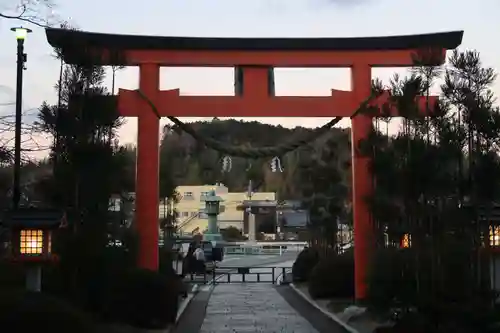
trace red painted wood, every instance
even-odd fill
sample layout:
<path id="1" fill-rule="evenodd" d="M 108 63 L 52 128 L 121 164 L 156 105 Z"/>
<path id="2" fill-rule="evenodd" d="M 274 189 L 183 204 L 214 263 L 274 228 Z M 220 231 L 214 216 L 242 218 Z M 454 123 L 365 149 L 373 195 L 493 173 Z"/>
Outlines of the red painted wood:
<path id="1" fill-rule="evenodd" d="M 357 64 L 367 64 L 373 67 L 413 67 L 415 56 L 420 52 L 419 50 L 377 51 L 265 51 L 211 51 L 159 50 L 130 50 L 125 53 L 126 64 L 131 66 L 147 63 L 156 63 L 162 66 L 175 66 L 230 67 L 247 65 L 252 66 L 293 67 L 351 67 Z M 445 60 L 446 50 L 442 50 L 441 55 L 436 60 L 442 64 Z"/>
<path id="2" fill-rule="evenodd" d="M 159 118 L 147 108 L 141 115 L 138 120 L 138 136 L 137 155 L 136 178 L 136 226 L 139 240 L 138 267 L 157 271 L 159 260 L 158 246 L 159 232 L 158 214 L 159 200 L 159 133 L 160 129 L 159 124 Z M 154 100 L 159 90 L 159 67 L 155 64 L 147 64 L 140 67 L 140 89 Z"/>
<path id="3" fill-rule="evenodd" d="M 349 117 L 371 93 L 371 68 L 378 66 L 412 66 L 414 57 L 414 50 L 400 51 L 342 52 L 338 51 L 251 51 L 177 51 L 173 50 L 153 51 L 131 51 L 126 51 L 127 65 L 140 64 L 140 89 L 157 106 L 160 116 L 197 117 Z M 140 241 L 139 265 L 144 268 L 156 270 L 158 266 L 158 218 L 159 120 L 148 105 L 136 91 L 120 89 L 118 103 L 120 113 L 124 116 L 139 118 L 138 133 L 137 185 L 137 225 Z M 366 139 L 372 128 L 372 115 L 358 115 L 352 121 L 353 155 L 352 159 L 353 185 L 352 192 L 355 241 L 355 282 L 357 299 L 365 299 L 367 275 L 373 245 L 374 233 L 371 214 L 365 199 L 373 193 L 373 181 L 369 166 L 370 159 L 359 154 L 358 147 L 360 141 Z M 192 66 L 233 66 L 250 65 L 243 68 L 243 96 L 181 96 L 178 90 L 159 91 L 159 65 Z M 320 97 L 268 96 L 268 66 L 309 67 L 351 67 L 352 85 L 351 91 L 332 90 L 331 96 Z M 422 112 L 433 106 L 437 98 L 432 96 L 430 102 L 420 96 L 419 103 Z M 388 94 L 384 94 L 372 103 L 380 105 L 387 102 Z M 397 109 L 391 108 L 390 116 L 398 116 Z M 444 49 L 440 61 L 444 61 Z"/>

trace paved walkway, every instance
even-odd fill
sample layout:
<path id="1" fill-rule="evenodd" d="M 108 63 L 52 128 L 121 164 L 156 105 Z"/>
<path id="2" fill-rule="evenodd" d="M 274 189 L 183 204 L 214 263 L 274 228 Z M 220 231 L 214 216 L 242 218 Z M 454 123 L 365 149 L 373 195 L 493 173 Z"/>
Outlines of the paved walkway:
<path id="1" fill-rule="evenodd" d="M 261 276 L 261 283 L 242 283 L 242 276 L 233 272 L 231 276 L 231 283 L 220 283 L 212 290 L 208 288 L 201 288 L 199 293 L 188 308 L 175 329 L 173 333 L 307 333 L 348 333 L 344 329 L 320 312 L 299 296 L 289 286 L 277 286 L 272 284 L 271 276 L 267 273 Z M 259 272 L 263 273 L 268 272 L 271 267 L 292 267 L 294 257 L 284 256 L 280 258 L 246 258 L 232 260 L 232 264 L 225 265 L 234 267 L 257 266 L 263 268 L 254 268 L 250 270 L 254 273 Z M 248 275 L 246 281 L 254 281 L 256 277 Z M 279 274 L 281 269 L 277 268 L 275 277 Z"/>
<path id="2" fill-rule="evenodd" d="M 270 284 L 241 284 L 218 285 L 214 290 L 209 300 L 204 321 L 201 328 L 200 333 L 255 333 L 259 332 L 272 333 L 318 333 L 307 320 L 300 316 L 285 300 L 276 290 L 274 286 Z"/>

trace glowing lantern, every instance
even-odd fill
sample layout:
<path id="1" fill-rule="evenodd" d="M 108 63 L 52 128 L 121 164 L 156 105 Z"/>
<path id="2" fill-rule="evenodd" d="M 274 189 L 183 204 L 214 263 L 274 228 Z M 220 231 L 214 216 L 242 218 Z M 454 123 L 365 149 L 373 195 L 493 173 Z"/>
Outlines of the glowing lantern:
<path id="1" fill-rule="evenodd" d="M 490 246 L 500 246 L 500 226 L 490 226 Z"/>
<path id="2" fill-rule="evenodd" d="M 402 239 L 401 243 L 401 247 L 404 248 L 409 248 L 411 245 L 411 236 L 409 234 L 405 234 Z"/>
<path id="3" fill-rule="evenodd" d="M 34 208 L 27 208 L 9 212 L 4 217 L 2 224 L 11 229 L 11 259 L 18 261 L 44 261 L 56 259 L 52 253 L 52 233 L 54 229 L 64 226 L 65 222 L 64 214 L 60 211 L 50 210 L 42 210 Z"/>

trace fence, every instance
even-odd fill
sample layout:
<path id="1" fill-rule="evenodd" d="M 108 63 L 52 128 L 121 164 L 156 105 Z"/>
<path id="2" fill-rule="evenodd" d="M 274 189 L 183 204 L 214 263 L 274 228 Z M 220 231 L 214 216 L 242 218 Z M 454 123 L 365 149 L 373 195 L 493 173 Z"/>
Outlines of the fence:
<path id="1" fill-rule="evenodd" d="M 288 252 L 299 253 L 305 247 L 306 243 L 277 244 L 269 243 L 260 243 L 255 244 L 228 245 L 224 246 L 224 253 L 227 255 L 281 255 Z"/>
<path id="2" fill-rule="evenodd" d="M 226 267 L 218 269 L 213 269 L 210 273 L 198 274 L 188 274 L 185 278 L 186 281 L 191 283 L 208 284 L 248 283 L 259 283 L 282 284 L 291 283 L 291 277 L 292 267 Z"/>

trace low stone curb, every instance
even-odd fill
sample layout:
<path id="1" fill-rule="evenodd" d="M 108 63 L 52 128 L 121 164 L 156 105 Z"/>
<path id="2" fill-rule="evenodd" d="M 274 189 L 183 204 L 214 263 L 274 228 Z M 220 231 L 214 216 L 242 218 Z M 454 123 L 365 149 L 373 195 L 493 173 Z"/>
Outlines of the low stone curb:
<path id="1" fill-rule="evenodd" d="M 176 323 L 177 324 L 187 308 L 190 303 L 193 299 L 195 295 L 199 292 L 199 289 L 197 285 L 194 285 L 190 293 L 188 293 L 187 297 L 182 301 L 177 312 Z M 173 327 L 170 327 L 162 331 L 165 333 L 170 333 L 175 328 L 175 324 Z"/>
<path id="2" fill-rule="evenodd" d="M 330 312 L 327 311 L 318 305 L 317 306 L 316 302 L 303 292 L 296 287 L 292 282 L 288 285 L 300 296 L 309 303 L 326 316 L 328 317 L 340 325 L 349 332 L 352 333 L 359 333 L 359 331 L 350 326 L 339 318 L 334 314 Z"/>
<path id="3" fill-rule="evenodd" d="M 183 314 L 187 308 L 189 304 L 196 294 L 198 293 L 199 289 L 194 286 L 193 287 L 190 294 L 189 292 L 187 296 L 183 301 L 182 301 L 180 305 L 177 313 L 176 322 L 177 323 L 180 319 Z"/>

